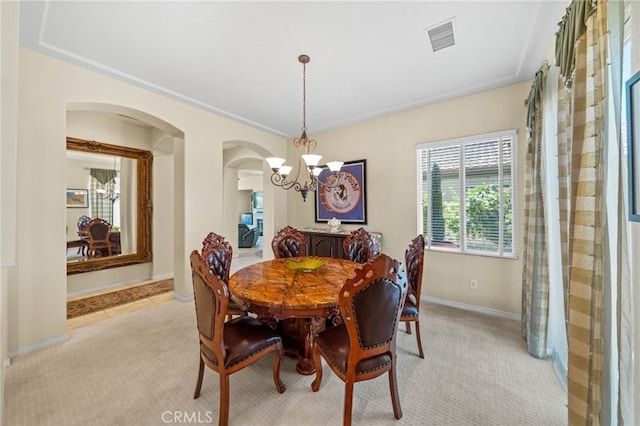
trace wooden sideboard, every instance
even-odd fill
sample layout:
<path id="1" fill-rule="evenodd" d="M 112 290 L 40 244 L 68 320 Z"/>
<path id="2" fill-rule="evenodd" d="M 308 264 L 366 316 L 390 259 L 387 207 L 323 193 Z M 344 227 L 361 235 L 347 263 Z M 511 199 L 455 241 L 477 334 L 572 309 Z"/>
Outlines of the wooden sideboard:
<path id="1" fill-rule="evenodd" d="M 343 247 L 344 239 L 349 235 L 351 231 L 346 231 L 342 230 L 335 232 L 331 232 L 325 229 L 306 228 L 299 230 L 305 235 L 307 242 L 307 255 L 312 256 L 316 256 L 338 258 L 344 258 Z M 378 249 L 382 238 L 382 234 L 377 232 L 370 232 L 373 238 L 377 243 Z"/>

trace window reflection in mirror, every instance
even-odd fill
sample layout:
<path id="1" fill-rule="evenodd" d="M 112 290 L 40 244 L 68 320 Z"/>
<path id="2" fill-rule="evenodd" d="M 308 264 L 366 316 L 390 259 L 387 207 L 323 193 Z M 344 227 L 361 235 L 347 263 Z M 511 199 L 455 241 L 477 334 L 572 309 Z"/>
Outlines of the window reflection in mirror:
<path id="1" fill-rule="evenodd" d="M 150 242 L 151 217 L 150 184 L 152 154 L 148 151 L 67 137 L 67 155 L 66 168 L 67 184 L 66 199 L 67 272 L 71 274 L 151 261 Z M 110 233 L 101 235 L 97 231 L 101 226 L 92 224 L 103 221 L 110 225 Z"/>

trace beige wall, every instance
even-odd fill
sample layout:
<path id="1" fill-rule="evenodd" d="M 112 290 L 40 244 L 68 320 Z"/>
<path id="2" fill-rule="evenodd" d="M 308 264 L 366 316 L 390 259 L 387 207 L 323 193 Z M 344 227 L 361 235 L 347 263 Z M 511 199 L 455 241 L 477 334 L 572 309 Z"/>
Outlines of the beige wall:
<path id="1" fill-rule="evenodd" d="M 222 149 L 224 141 L 237 140 L 251 141 L 273 155 L 284 155 L 284 143 L 280 138 L 172 100 L 28 50 L 19 49 L 20 67 L 17 134 L 19 140 L 17 158 L 17 209 L 16 230 L 19 237 L 16 246 L 16 267 L 8 270 L 8 354 L 28 351 L 65 339 L 67 278 L 64 252 L 66 209 L 63 195 L 66 184 L 64 170 L 67 131 L 66 120 L 66 106 L 71 103 L 97 103 L 121 106 L 142 112 L 172 125 L 184 134 L 184 144 L 178 143 L 178 154 L 174 154 L 174 204 L 173 218 L 174 244 L 169 265 L 174 265 L 176 297 L 189 297 L 192 293 L 186 250 L 199 247 L 204 235 L 211 230 L 223 228 Z M 147 277 L 154 273 L 153 264 L 118 268 L 120 273 L 136 270 L 121 280 Z M 111 271 L 95 272 L 95 279 L 106 282 Z M 60 226 L 32 227 L 43 218 Z M 38 252 L 47 256 L 34 256 L 34 240 L 39 242 Z"/>
<path id="2" fill-rule="evenodd" d="M 0 361 L 0 419 L 3 418 L 4 402 L 4 391 L 5 363 L 9 363 L 8 352 L 8 299 L 9 271 L 15 263 L 15 250 L 16 234 L 15 229 L 16 213 L 15 204 L 17 195 L 16 190 L 16 171 L 17 167 L 15 159 L 17 147 L 17 114 L 18 48 L 19 30 L 18 26 L 19 6 L 18 2 L 0 2 Z"/>
<path id="3" fill-rule="evenodd" d="M 417 165 L 416 148 L 417 144 L 517 128 L 518 136 L 518 165 L 523 164 L 525 150 L 525 114 L 524 100 L 528 95 L 531 83 L 526 82 L 371 120 L 354 125 L 312 135 L 318 143 L 323 159 L 344 161 L 366 159 L 367 163 L 366 183 L 368 230 L 383 233 L 382 250 L 393 257 L 404 258 L 404 251 L 417 232 Z M 451 301 L 514 314 L 520 314 L 521 276 L 521 259 L 503 259 L 428 251 L 425 257 L 423 294 Z M 314 199 L 311 195 L 305 204 L 298 193 L 291 193 L 288 199 L 288 214 L 292 225 L 297 227 L 324 226 L 314 223 Z M 470 279 L 478 280 L 478 290 L 470 290 Z M 519 171 L 518 188 L 523 184 L 522 167 L 516 167 Z M 518 232 L 521 233 L 523 217 L 518 217 L 519 223 Z M 344 229 L 355 229 L 358 225 L 345 225 Z M 519 245 L 518 254 L 523 250 Z M 514 209 L 521 214 L 521 209 Z"/>

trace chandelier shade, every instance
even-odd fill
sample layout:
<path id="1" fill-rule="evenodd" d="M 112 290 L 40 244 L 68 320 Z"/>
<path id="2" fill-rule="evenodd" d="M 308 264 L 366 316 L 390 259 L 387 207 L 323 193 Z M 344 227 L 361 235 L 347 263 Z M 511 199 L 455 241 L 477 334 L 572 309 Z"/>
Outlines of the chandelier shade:
<path id="1" fill-rule="evenodd" d="M 318 178 L 323 169 L 328 168 L 332 174 L 337 175 L 344 163 L 337 161 L 328 162 L 325 166 L 320 164 L 322 156 L 315 153 L 317 142 L 307 137 L 306 116 L 306 64 L 310 62 L 310 56 L 302 54 L 298 57 L 298 61 L 303 64 L 303 123 L 301 136 L 293 140 L 293 144 L 297 152 L 298 158 L 298 165 L 294 176 L 292 173 L 293 167 L 285 165 L 286 159 L 275 157 L 270 157 L 265 159 L 272 171 L 271 180 L 273 184 L 286 190 L 293 189 L 301 194 L 305 202 L 309 192 L 317 190 L 319 185 L 325 185 Z"/>
<path id="2" fill-rule="evenodd" d="M 118 173 L 116 165 L 116 159 L 114 156 L 114 165 L 113 169 L 98 169 L 92 168 L 90 171 L 90 175 L 97 180 L 97 187 L 95 191 L 97 196 L 102 199 L 107 199 L 114 203 L 120 196 L 120 189 Z"/>

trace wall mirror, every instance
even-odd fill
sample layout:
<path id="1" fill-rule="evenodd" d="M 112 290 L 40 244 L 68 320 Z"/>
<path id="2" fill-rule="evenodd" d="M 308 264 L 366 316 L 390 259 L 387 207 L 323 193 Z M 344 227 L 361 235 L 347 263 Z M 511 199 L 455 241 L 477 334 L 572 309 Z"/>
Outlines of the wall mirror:
<path id="1" fill-rule="evenodd" d="M 151 197 L 152 153 L 145 150 L 68 137 L 67 142 L 67 188 L 66 192 L 67 220 L 66 224 L 67 240 L 67 275 L 148 262 L 152 260 L 151 245 L 151 218 L 152 212 Z M 89 252 L 89 238 L 79 225 L 80 218 L 89 219 L 100 218 L 112 224 L 112 233 L 110 237 L 112 253 L 96 250 Z"/>

